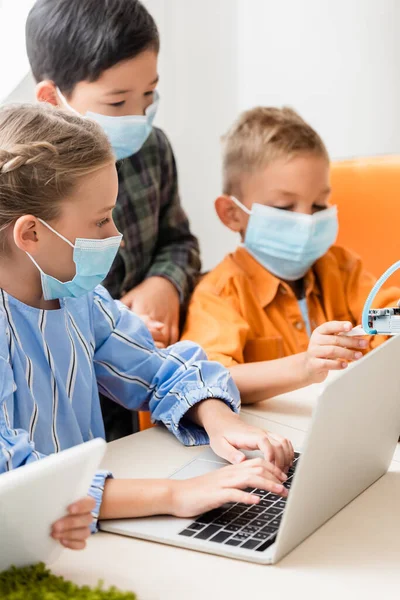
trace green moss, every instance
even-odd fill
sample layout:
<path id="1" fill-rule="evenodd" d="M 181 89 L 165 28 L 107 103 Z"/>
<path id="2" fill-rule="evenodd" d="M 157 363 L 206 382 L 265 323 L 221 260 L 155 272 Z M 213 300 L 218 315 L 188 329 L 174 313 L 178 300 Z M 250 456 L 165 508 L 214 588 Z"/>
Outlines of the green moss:
<path id="1" fill-rule="evenodd" d="M 136 596 L 132 593 L 123 593 L 112 587 L 107 590 L 103 589 L 101 581 L 96 588 L 91 588 L 87 586 L 80 587 L 71 582 L 67 581 L 63 578 L 54 575 L 47 569 L 43 563 L 23 568 L 17 568 L 13 567 L 6 571 L 0 573 L 0 600 L 135 600 Z"/>

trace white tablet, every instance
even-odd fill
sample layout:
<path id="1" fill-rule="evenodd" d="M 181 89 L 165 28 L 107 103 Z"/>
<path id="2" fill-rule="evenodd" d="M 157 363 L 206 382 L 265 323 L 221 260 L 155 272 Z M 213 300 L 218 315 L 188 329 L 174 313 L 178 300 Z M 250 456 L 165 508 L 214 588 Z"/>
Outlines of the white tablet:
<path id="1" fill-rule="evenodd" d="M 105 453 L 106 443 L 101 439 L 95 439 L 0 475 L 0 572 L 13 565 L 23 566 L 43 561 L 48 564 L 57 559 L 62 550 L 62 544 L 50 537 L 51 525 L 66 514 L 67 505 L 87 495 L 92 479 Z"/>

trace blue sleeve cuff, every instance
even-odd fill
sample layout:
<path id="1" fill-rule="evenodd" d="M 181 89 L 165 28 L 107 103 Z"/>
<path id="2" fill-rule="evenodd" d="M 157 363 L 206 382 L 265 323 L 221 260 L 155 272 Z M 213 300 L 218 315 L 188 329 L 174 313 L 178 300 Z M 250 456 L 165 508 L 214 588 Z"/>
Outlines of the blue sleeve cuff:
<path id="1" fill-rule="evenodd" d="M 113 477 L 111 472 L 107 471 L 98 471 L 95 475 L 89 490 L 89 495 L 96 500 L 96 505 L 93 511 L 92 510 L 93 521 L 91 525 L 91 533 L 96 533 L 98 530 L 98 522 L 101 504 L 102 502 L 104 489 L 106 480 Z"/>
<path id="2" fill-rule="evenodd" d="M 225 390 L 220 387 L 209 387 L 205 386 L 178 393 L 175 405 L 171 411 L 171 420 L 165 424 L 170 431 L 186 446 L 205 445 L 209 444 L 209 438 L 204 428 L 193 423 L 188 419 L 183 422 L 186 413 L 194 406 L 201 401 L 209 399 L 216 399 L 222 401 L 236 413 L 239 413 L 240 407 L 240 403 L 239 394 L 235 397 Z"/>

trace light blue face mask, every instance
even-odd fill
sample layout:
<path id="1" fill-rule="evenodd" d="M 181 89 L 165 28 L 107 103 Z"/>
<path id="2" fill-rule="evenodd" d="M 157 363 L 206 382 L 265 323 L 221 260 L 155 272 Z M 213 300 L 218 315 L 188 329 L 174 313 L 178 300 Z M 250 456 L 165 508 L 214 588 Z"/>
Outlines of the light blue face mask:
<path id="1" fill-rule="evenodd" d="M 316 261 L 323 256 L 336 240 L 338 231 L 337 208 L 334 206 L 312 215 L 300 214 L 254 203 L 251 211 L 235 198 L 230 196 L 234 203 L 250 216 L 245 236 L 244 245 L 251 255 L 270 272 L 278 278 L 289 281 L 301 279 Z"/>
<path id="2" fill-rule="evenodd" d="M 105 279 L 111 267 L 119 247 L 122 239 L 122 235 L 115 236 L 103 239 L 93 239 L 77 238 L 74 245 L 66 238 L 41 219 L 37 219 L 44 225 L 73 248 L 73 259 L 76 266 L 76 273 L 73 279 L 67 282 L 62 282 L 55 278 L 43 272 L 43 271 L 32 256 L 27 253 L 29 257 L 41 273 L 41 281 L 44 300 L 50 300 L 71 297 L 77 298 L 90 292 Z"/>
<path id="3" fill-rule="evenodd" d="M 88 111 L 85 116 L 97 122 L 102 128 L 106 134 L 111 144 L 117 160 L 121 160 L 138 152 L 141 148 L 151 133 L 154 119 L 158 108 L 159 100 L 159 94 L 155 90 L 153 103 L 146 108 L 145 115 L 109 116 Z M 69 105 L 67 101 L 58 88 L 56 89 L 64 105 L 73 112 L 81 116 L 78 112 Z"/>

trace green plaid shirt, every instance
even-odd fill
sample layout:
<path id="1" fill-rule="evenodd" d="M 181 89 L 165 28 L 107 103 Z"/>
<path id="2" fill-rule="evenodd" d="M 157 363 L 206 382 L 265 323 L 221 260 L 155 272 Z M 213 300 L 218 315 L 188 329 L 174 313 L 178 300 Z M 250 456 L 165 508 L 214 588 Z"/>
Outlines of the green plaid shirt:
<path id="1" fill-rule="evenodd" d="M 114 298 L 119 298 L 147 278 L 153 276 L 165 277 L 175 285 L 181 296 L 182 303 L 187 300 L 193 288 L 201 267 L 198 240 L 191 234 L 188 220 L 181 206 L 178 191 L 177 172 L 173 151 L 165 134 L 159 128 L 153 128 L 152 132 L 141 150 L 118 164 L 119 190 L 117 202 L 113 215 L 117 227 L 124 237 L 117 256 L 104 284 Z"/>

